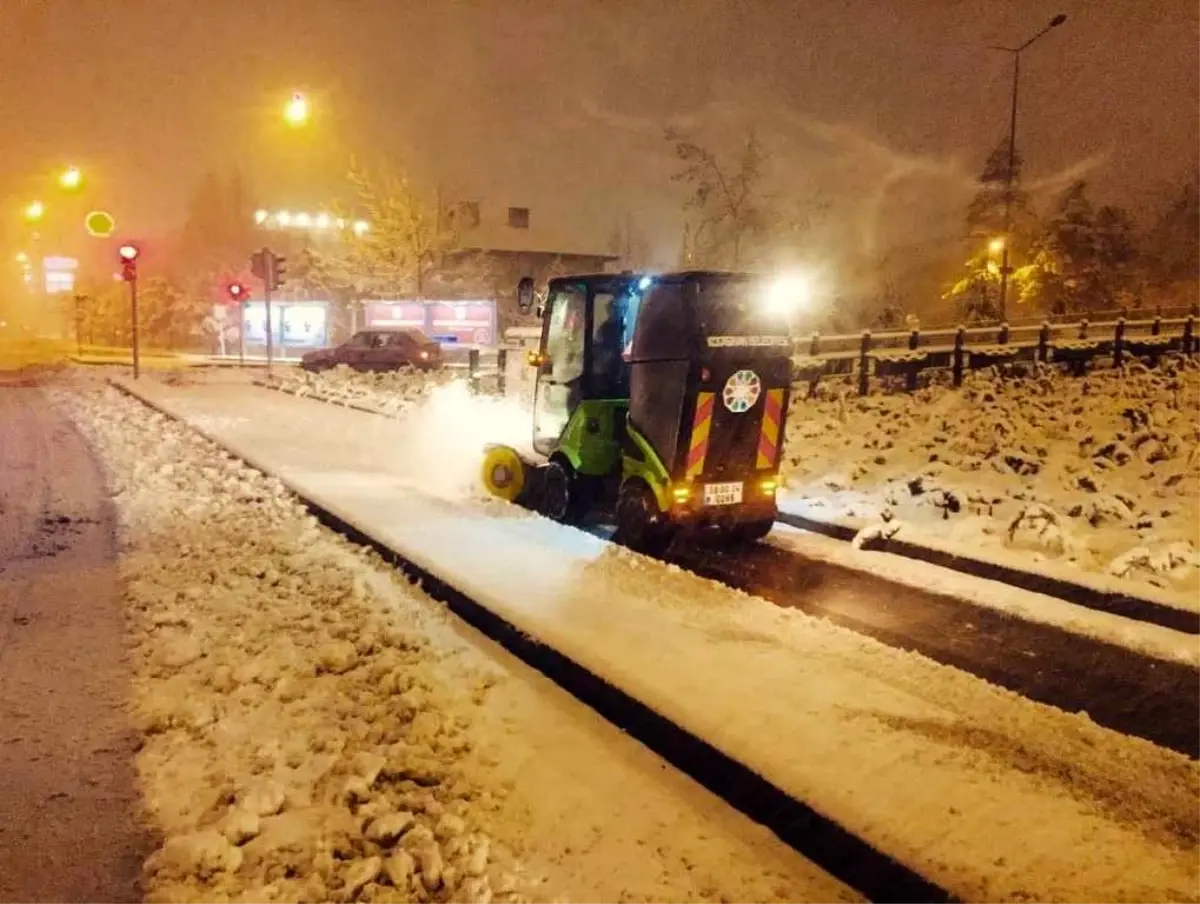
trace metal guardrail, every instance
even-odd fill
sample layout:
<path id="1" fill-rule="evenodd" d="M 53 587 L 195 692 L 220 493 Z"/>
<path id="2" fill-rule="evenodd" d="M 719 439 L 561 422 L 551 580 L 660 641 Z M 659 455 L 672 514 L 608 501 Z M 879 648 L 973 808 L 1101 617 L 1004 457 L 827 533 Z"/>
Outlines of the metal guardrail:
<path id="1" fill-rule="evenodd" d="M 822 337 L 819 333 L 796 341 L 793 362 L 794 379 L 814 385 L 825 376 L 857 376 L 860 395 L 868 394 L 871 377 L 904 376 L 908 390 L 915 389 L 919 372 L 926 369 L 951 370 L 955 386 L 961 385 L 964 371 L 1023 360 L 1069 365 L 1074 373 L 1081 374 L 1096 357 L 1111 357 L 1114 366 L 1121 366 L 1127 357 L 1147 357 L 1154 365 L 1165 352 L 1196 354 L 1200 348 L 1195 313 L 1178 318 L 1125 319 L 1096 323 L 1084 319 L 1071 324 L 1044 322 L 1037 325 L 986 327 L 898 331 Z"/>

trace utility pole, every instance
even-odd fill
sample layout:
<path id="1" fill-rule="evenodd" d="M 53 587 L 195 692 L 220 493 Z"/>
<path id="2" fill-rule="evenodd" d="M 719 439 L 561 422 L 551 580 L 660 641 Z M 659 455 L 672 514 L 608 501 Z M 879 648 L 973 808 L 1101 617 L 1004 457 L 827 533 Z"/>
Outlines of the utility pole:
<path id="1" fill-rule="evenodd" d="M 79 292 L 74 295 L 75 319 L 75 331 L 77 350 L 77 355 L 82 356 L 82 303 L 87 297 Z"/>
<path id="2" fill-rule="evenodd" d="M 233 282 L 226 287 L 226 292 L 231 301 L 235 305 L 238 312 L 238 348 L 239 368 L 244 367 L 244 333 L 245 311 L 245 300 L 248 295 L 248 289 L 239 282 Z M 222 353 L 224 353 L 224 334 L 222 334 Z"/>
<path id="3" fill-rule="evenodd" d="M 990 49 L 1001 50 L 1012 54 L 1014 59 L 1011 98 L 1008 158 L 1004 204 L 1004 243 L 1001 265 L 1001 278 L 998 311 L 1001 321 L 1006 321 L 1007 317 L 1006 311 L 1007 293 L 1010 271 L 1011 223 L 1013 191 L 1016 161 L 1016 135 L 1020 65 L 1020 54 L 1049 31 L 1063 24 L 1067 18 L 1065 14 L 1058 14 L 1039 32 L 1017 48 L 994 46 Z"/>

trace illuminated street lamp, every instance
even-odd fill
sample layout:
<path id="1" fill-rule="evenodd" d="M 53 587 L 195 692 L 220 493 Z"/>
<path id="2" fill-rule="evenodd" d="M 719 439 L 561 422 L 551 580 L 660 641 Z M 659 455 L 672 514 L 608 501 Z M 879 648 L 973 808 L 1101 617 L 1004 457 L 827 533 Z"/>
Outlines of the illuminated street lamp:
<path id="1" fill-rule="evenodd" d="M 45 205 L 39 200 L 35 200 L 28 204 L 24 211 L 25 220 L 31 223 L 35 223 L 40 221 L 44 215 L 45 211 Z"/>
<path id="2" fill-rule="evenodd" d="M 1041 30 L 1017 47 L 992 46 L 992 49 L 1010 53 L 1013 57 L 1013 70 L 1009 132 L 1008 137 L 1008 161 L 1004 202 L 1004 236 L 1009 237 L 1012 227 L 1011 218 L 1016 161 L 1016 135 L 1018 104 L 1018 92 L 1021 53 L 1050 31 L 1062 25 L 1067 19 L 1066 14 L 1057 14 Z M 1006 301 L 1010 269 L 1009 262 L 1009 247 L 1007 243 L 1003 247 L 1003 257 L 1000 267 L 999 316 L 1001 320 L 1006 319 Z"/>
<path id="3" fill-rule="evenodd" d="M 988 246 L 990 254 L 1000 254 L 1005 246 L 1005 241 L 1003 237 L 996 237 L 990 241 Z"/>
<path id="4" fill-rule="evenodd" d="M 61 188 L 68 191 L 73 191 L 79 188 L 82 182 L 82 173 L 76 166 L 70 166 L 59 175 L 58 181 Z"/>
<path id="5" fill-rule="evenodd" d="M 303 94 L 296 92 L 284 107 L 284 117 L 288 124 L 294 127 L 303 126 L 309 120 L 311 111 L 307 98 Z"/>
<path id="6" fill-rule="evenodd" d="M 28 255 L 24 252 L 19 252 L 15 258 L 18 263 L 24 264 L 28 263 Z"/>

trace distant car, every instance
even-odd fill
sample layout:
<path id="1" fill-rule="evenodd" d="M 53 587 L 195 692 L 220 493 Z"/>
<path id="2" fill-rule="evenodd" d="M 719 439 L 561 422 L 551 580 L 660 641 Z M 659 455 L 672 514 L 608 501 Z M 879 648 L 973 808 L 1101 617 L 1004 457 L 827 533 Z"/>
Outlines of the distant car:
<path id="1" fill-rule="evenodd" d="M 308 352 L 301 357 L 301 368 L 311 372 L 326 370 L 345 364 L 356 371 L 392 371 L 407 367 L 425 370 L 440 368 L 442 363 L 441 347 L 419 330 L 412 328 L 372 328 L 359 331 L 347 341 L 336 347 Z"/>

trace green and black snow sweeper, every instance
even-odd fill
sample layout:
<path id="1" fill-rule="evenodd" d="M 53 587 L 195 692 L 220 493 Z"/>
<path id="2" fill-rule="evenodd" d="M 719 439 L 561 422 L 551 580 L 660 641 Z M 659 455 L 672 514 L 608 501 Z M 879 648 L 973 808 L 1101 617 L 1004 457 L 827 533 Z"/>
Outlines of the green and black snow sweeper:
<path id="1" fill-rule="evenodd" d="M 630 273 L 570 276 L 553 279 L 545 292 L 539 349 L 529 352 L 529 364 L 535 368 L 532 449 L 521 450 L 505 445 L 487 446 L 482 477 L 490 493 L 569 524 L 596 518 L 616 523 L 618 542 L 651 554 L 661 554 L 680 531 L 714 532 L 726 540 L 750 542 L 763 538 L 774 524 L 781 445 L 789 401 L 792 350 L 786 315 L 770 303 L 768 287 L 755 275 L 725 272 L 693 271 L 650 276 Z M 533 308 L 533 281 L 524 279 L 517 290 L 522 310 Z"/>

